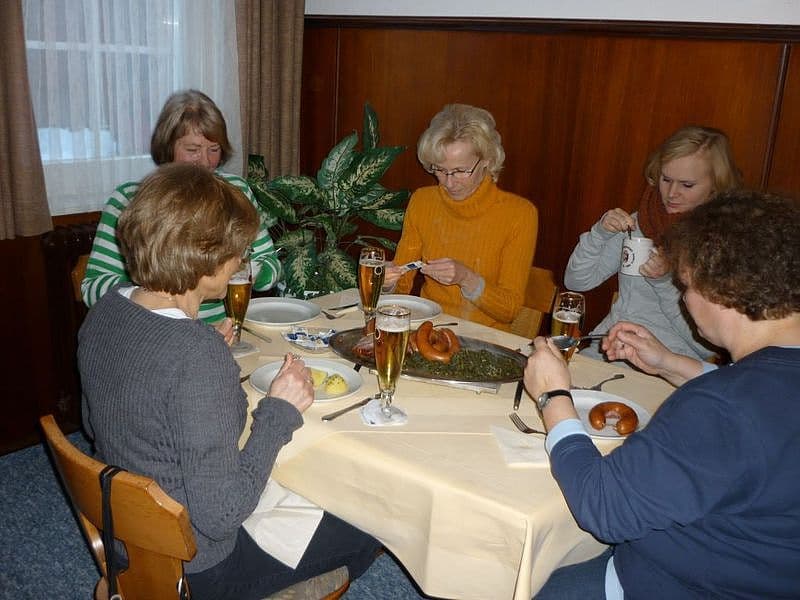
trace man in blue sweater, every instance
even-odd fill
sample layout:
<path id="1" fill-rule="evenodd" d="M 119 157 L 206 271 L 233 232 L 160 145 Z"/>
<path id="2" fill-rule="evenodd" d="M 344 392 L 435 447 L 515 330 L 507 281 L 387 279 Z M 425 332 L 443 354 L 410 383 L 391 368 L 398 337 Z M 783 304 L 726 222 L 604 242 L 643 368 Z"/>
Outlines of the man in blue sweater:
<path id="1" fill-rule="evenodd" d="M 625 359 L 642 369 L 680 386 L 661 407 L 645 429 L 634 434 L 606 457 L 599 453 L 581 426 L 569 395 L 570 374 L 557 348 L 547 338 L 537 338 L 525 374 L 525 385 L 539 406 L 548 432 L 546 443 L 552 470 L 578 524 L 612 547 L 597 559 L 557 570 L 536 598 L 800 598 L 800 415 L 800 203 L 755 192 L 729 192 L 698 208 L 671 229 L 664 246 L 684 290 L 683 299 L 702 336 L 731 353 L 732 364 L 718 369 L 704 367 L 700 361 L 669 352 L 646 328 L 630 323 L 617 323 L 602 344 L 611 360 Z"/>

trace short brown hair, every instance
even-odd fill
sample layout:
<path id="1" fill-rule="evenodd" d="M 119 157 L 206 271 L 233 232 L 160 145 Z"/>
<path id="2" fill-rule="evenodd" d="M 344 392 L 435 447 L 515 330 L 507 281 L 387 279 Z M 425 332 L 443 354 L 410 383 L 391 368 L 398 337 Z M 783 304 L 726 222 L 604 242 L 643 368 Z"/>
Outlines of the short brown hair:
<path id="1" fill-rule="evenodd" d="M 197 287 L 202 276 L 212 276 L 227 261 L 242 254 L 255 238 L 259 224 L 258 212 L 242 192 L 205 169 L 191 164 L 172 163 L 160 167 L 143 180 L 129 206 L 123 210 L 118 221 L 117 234 L 121 251 L 126 260 L 127 269 L 133 282 L 148 289 L 173 294 L 182 294 Z"/>
<path id="2" fill-rule="evenodd" d="M 717 193 L 741 187 L 741 174 L 734 162 L 732 152 L 728 138 L 725 133 L 720 130 L 709 127 L 687 126 L 676 131 L 655 150 L 649 157 L 644 170 L 645 177 L 649 185 L 653 186 L 657 185 L 664 165 L 673 160 L 698 153 L 706 158 L 710 167 L 713 193 Z"/>
<path id="3" fill-rule="evenodd" d="M 216 104 L 205 94 L 197 90 L 190 89 L 177 92 L 171 95 L 164 104 L 151 137 L 151 155 L 156 165 L 174 162 L 174 148 L 176 141 L 187 134 L 198 133 L 220 146 L 221 152 L 220 167 L 233 155 L 232 147 L 228 138 L 225 119 Z"/>
<path id="4" fill-rule="evenodd" d="M 432 166 L 442 161 L 446 147 L 456 141 L 470 142 L 478 157 L 487 162 L 487 169 L 493 180 L 497 181 L 505 159 L 505 152 L 502 145 L 500 133 L 496 130 L 494 117 L 485 109 L 464 104 L 449 104 L 433 117 L 428 128 L 420 137 L 417 147 L 417 158 L 426 170 L 430 170 Z"/>
<path id="5" fill-rule="evenodd" d="M 709 202 L 699 206 L 672 227 L 666 235 L 664 245 L 675 273 L 681 274 L 702 296 L 715 303 L 738 311 L 753 320 L 778 319 L 800 312 L 800 201 L 755 191 L 734 190 L 719 194 Z"/>

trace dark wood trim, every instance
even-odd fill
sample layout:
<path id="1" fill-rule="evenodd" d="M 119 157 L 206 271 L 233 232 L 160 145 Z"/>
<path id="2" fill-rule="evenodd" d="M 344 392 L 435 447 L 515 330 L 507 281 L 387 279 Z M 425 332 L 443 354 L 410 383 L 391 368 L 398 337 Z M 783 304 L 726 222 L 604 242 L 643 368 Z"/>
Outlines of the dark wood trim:
<path id="1" fill-rule="evenodd" d="M 766 189 L 769 183 L 773 165 L 773 160 L 784 97 L 792 46 L 791 44 L 784 44 L 781 55 L 778 75 L 774 97 L 772 114 L 764 157 L 763 168 L 761 176 L 761 189 Z"/>
<path id="2" fill-rule="evenodd" d="M 627 36 L 691 39 L 794 42 L 800 41 L 800 26 L 752 24 L 702 23 L 664 21 L 635 21 L 607 20 L 503 18 L 351 16 L 327 15 L 323 16 L 307 15 L 304 20 L 306 28 L 325 27 L 359 28 L 424 29 L 537 33 L 546 34 L 565 34 Z"/>

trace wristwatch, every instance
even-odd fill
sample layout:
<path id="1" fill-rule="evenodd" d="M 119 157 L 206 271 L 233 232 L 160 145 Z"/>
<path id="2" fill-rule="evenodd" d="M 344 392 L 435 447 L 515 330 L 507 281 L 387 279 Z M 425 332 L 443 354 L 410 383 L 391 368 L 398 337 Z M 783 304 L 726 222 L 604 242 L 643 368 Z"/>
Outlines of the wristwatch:
<path id="1" fill-rule="evenodd" d="M 536 399 L 536 403 L 540 411 L 544 409 L 550 402 L 553 397 L 558 396 L 567 396 L 574 405 L 572 395 L 569 390 L 563 389 L 555 389 L 557 390 L 548 391 L 543 393 Z"/>

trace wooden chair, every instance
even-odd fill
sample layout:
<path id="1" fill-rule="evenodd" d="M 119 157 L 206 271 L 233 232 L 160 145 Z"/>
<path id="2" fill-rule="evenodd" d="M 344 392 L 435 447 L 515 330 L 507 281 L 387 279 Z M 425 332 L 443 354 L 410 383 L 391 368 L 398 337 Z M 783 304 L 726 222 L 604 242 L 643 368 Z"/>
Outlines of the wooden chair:
<path id="1" fill-rule="evenodd" d="M 515 334 L 531 339 L 538 335 L 544 316 L 551 313 L 554 300 L 558 291 L 552 271 L 538 267 L 533 266 L 530 271 L 523 304 L 517 316 L 511 324 L 510 331 Z"/>
<path id="2" fill-rule="evenodd" d="M 83 302 L 81 290 L 81 282 L 85 276 L 89 255 L 90 254 L 84 254 L 79 256 L 75 265 L 72 269 L 70 274 L 73 290 L 73 295 L 75 300 L 80 303 Z"/>
<path id="3" fill-rule="evenodd" d="M 111 481 L 114 536 L 124 542 L 128 556 L 128 568 L 117 575 L 118 591 L 124 600 L 180 599 L 179 586 L 189 587 L 184 575 L 183 563 L 192 559 L 197 551 L 187 509 L 167 495 L 153 479 L 128 472 L 121 472 Z M 102 513 L 99 475 L 106 465 L 84 454 L 65 437 L 51 414 L 40 417 L 40 423 L 55 464 L 102 575 L 95 590 L 95 600 L 108 600 L 108 583 L 104 549 L 102 541 Z M 270 596 L 266 600 L 338 600 L 349 587 L 349 575 L 346 567 L 342 567 L 298 583 Z"/>

